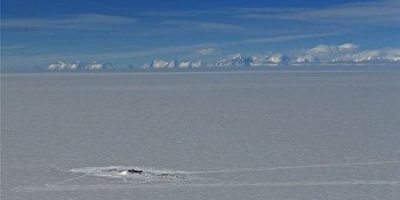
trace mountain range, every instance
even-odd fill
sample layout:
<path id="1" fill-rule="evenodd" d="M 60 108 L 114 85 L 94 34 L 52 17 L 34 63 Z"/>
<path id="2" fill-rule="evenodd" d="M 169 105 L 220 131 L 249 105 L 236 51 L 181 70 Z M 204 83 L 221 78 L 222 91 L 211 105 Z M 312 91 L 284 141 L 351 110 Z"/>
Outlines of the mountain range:
<path id="1" fill-rule="evenodd" d="M 339 64 L 375 64 L 396 63 L 400 64 L 400 49 L 390 48 L 374 50 L 360 50 L 358 45 L 349 43 L 338 45 L 320 45 L 288 55 L 280 53 L 275 53 L 268 55 L 260 55 L 260 54 L 245 56 L 239 53 L 224 57 L 215 61 L 207 62 L 201 60 L 193 61 L 187 61 L 169 60 L 157 59 L 150 62 L 139 67 L 134 67 L 130 64 L 128 69 L 183 69 L 208 67 L 269 67 L 293 65 L 311 65 L 328 64 L 332 65 Z M 73 63 L 68 63 L 59 61 L 61 62 L 49 64 L 47 70 L 65 70 L 69 71 L 82 69 L 87 70 L 113 70 L 114 66 L 110 63 L 103 63 L 93 62 L 85 64 L 79 62 Z"/>
<path id="2" fill-rule="evenodd" d="M 66 71 L 81 70 L 114 70 L 114 66 L 110 63 L 109 62 L 105 63 L 99 63 L 95 61 L 90 63 L 82 63 L 80 62 L 70 63 L 59 61 L 58 62 L 49 64 L 47 68 L 49 70 L 57 70 L 61 71 L 62 70 Z"/>

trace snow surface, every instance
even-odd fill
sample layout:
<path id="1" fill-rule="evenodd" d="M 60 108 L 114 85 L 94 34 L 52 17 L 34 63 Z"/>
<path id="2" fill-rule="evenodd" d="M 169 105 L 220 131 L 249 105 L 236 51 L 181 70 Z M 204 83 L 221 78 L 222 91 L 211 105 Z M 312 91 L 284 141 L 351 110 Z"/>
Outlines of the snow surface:
<path id="1" fill-rule="evenodd" d="M 44 200 L 65 199 L 94 199 L 98 200 L 119 199 L 249 199 L 300 200 L 319 199 L 330 200 L 363 199 L 397 200 L 400 195 L 400 125 L 400 72 L 367 72 L 348 71 L 344 72 L 255 72 L 195 73 L 160 73 L 34 74 L 1 74 L 1 200 L 38 199 Z M 150 172 L 142 176 L 115 172 L 132 168 Z M 164 173 L 175 174 L 177 178 L 164 179 L 157 176 Z"/>

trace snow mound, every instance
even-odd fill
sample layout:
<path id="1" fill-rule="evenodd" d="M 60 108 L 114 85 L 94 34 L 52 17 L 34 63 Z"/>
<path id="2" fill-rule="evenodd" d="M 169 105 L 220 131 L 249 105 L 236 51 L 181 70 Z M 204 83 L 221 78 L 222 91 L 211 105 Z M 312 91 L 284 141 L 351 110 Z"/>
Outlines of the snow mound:
<path id="1" fill-rule="evenodd" d="M 85 174 L 89 176 L 101 177 L 118 178 L 129 179 L 154 181 L 157 180 L 170 180 L 170 181 L 174 180 L 185 179 L 185 173 L 180 171 L 166 170 L 155 169 L 151 168 L 137 167 L 115 166 L 111 166 L 107 167 L 95 167 L 79 168 L 71 169 L 70 172 L 76 173 Z"/>

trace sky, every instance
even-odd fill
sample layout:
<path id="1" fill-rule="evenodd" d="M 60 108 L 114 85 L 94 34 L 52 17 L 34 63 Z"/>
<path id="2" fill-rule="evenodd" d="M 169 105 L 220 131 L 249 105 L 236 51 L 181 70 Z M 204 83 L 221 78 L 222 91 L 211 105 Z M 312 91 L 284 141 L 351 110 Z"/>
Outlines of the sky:
<path id="1" fill-rule="evenodd" d="M 123 67 L 129 65 L 139 66 L 154 59 L 203 60 L 214 60 L 222 56 L 237 53 L 247 54 L 268 54 L 276 52 L 289 53 L 321 44 L 336 45 L 349 42 L 354 43 L 365 49 L 400 48 L 400 0 L 327 0 L 323 1 L 309 0 L 295 0 L 291 1 L 273 0 L 205 0 L 201 1 L 189 0 L 117 0 L 1 0 L 1 69 L 26 69 L 34 67 L 45 67 L 50 63 L 59 61 L 72 62 L 89 62 L 93 61 L 110 62 L 117 66 Z"/>

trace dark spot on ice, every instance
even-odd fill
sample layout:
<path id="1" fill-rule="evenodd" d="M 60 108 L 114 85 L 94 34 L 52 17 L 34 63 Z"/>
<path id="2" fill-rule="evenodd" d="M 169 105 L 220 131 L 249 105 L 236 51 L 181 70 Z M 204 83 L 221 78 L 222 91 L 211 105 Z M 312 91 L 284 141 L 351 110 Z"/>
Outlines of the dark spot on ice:
<path id="1" fill-rule="evenodd" d="M 132 174 L 141 174 L 144 172 L 142 170 L 130 169 L 127 171 Z"/>

